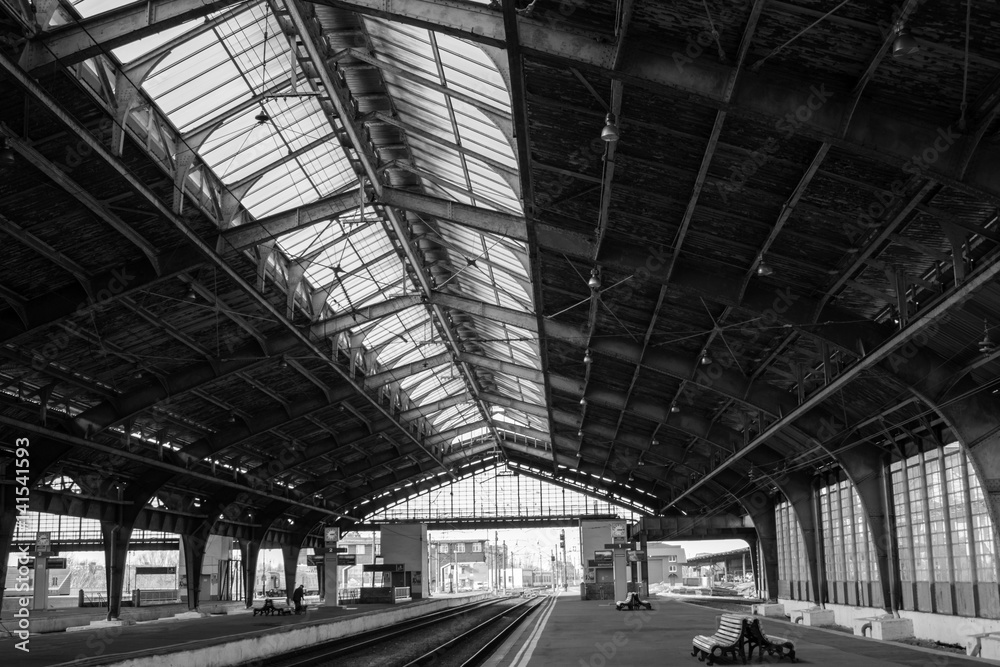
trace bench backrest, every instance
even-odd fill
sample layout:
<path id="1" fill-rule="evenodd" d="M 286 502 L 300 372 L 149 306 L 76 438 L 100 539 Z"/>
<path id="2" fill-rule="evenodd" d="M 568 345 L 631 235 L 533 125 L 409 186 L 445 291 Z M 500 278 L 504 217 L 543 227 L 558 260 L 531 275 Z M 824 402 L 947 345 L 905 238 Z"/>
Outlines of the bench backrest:
<path id="1" fill-rule="evenodd" d="M 744 618 L 741 616 L 725 614 L 720 618 L 719 627 L 715 634 L 718 638 L 733 642 L 737 641 L 742 635 L 744 631 Z"/>
<path id="2" fill-rule="evenodd" d="M 766 641 L 767 637 L 760 624 L 759 619 L 754 618 L 752 619 L 747 619 L 747 630 L 750 636 L 756 640 Z"/>

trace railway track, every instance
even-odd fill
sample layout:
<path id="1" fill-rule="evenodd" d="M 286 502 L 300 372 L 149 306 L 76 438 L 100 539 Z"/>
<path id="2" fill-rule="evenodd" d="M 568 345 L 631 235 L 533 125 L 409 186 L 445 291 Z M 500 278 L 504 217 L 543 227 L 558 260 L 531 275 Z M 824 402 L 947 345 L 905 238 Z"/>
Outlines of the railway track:
<path id="1" fill-rule="evenodd" d="M 318 667 L 324 665 L 343 667 L 377 664 L 381 667 L 402 667 L 433 664 L 439 667 L 446 665 L 474 665 L 491 653 L 517 625 L 548 599 L 544 598 L 502 598 L 468 604 L 434 613 L 387 627 L 326 642 L 271 658 L 262 663 L 268 667 Z M 262 665 L 259 660 L 252 665 Z"/>

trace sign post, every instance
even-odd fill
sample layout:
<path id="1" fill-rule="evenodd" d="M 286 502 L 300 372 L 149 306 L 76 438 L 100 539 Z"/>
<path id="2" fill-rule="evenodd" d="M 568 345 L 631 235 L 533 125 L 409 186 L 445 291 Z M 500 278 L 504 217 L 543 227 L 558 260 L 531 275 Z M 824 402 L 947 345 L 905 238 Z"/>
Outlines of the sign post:
<path id="1" fill-rule="evenodd" d="M 33 598 L 33 610 L 43 610 L 47 608 L 48 586 L 48 558 L 53 555 L 51 544 L 51 532 L 45 531 L 36 532 L 35 558 Z"/>
<path id="2" fill-rule="evenodd" d="M 324 601 L 324 607 L 335 607 L 339 605 L 338 568 L 336 563 L 340 533 L 339 526 L 324 526 L 324 590 L 325 594 Z"/>

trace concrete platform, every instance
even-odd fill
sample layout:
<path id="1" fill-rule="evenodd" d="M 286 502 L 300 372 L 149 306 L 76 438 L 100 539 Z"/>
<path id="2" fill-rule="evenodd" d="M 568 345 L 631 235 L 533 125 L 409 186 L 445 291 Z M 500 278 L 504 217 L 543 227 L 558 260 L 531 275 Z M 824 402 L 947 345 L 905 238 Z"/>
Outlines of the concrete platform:
<path id="1" fill-rule="evenodd" d="M 27 653 L 15 648 L 19 640 L 0 630 L 0 667 L 47 667 L 72 664 L 76 667 L 112 664 L 149 666 L 207 667 L 211 665 L 230 664 L 225 660 L 243 655 L 264 655 L 269 650 L 280 650 L 284 645 L 299 640 L 303 630 L 318 640 L 334 626 L 357 619 L 358 627 L 379 625 L 382 621 L 371 617 L 426 613 L 420 607 L 450 606 L 485 597 L 480 594 L 428 599 L 401 604 L 368 604 L 333 608 L 310 606 L 303 615 L 255 616 L 248 613 L 215 615 L 193 619 L 164 618 L 125 626 L 105 627 L 68 633 L 30 634 Z M 2 623 L 9 630 L 16 630 L 16 624 L 5 618 Z"/>
<path id="2" fill-rule="evenodd" d="M 486 664 L 492 667 L 612 667 L 623 665 L 638 667 L 661 665 L 700 667 L 705 664 L 691 656 L 691 641 L 694 636 L 714 632 L 720 610 L 665 598 L 650 598 L 652 611 L 617 612 L 611 601 L 580 601 L 579 596 L 563 595 L 558 598 L 553 609 L 529 627 L 523 628 L 506 643 L 503 655 Z M 771 618 L 759 618 L 766 632 L 793 641 L 800 664 L 853 667 L 878 667 L 888 665 L 906 665 L 912 667 L 981 667 L 1000 663 L 961 655 L 909 646 L 905 644 L 857 637 L 845 632 L 804 626 Z M 762 664 L 791 664 L 767 656 Z M 720 659 L 717 665 L 740 665 L 739 661 Z M 756 655 L 752 664 L 758 664 Z"/>

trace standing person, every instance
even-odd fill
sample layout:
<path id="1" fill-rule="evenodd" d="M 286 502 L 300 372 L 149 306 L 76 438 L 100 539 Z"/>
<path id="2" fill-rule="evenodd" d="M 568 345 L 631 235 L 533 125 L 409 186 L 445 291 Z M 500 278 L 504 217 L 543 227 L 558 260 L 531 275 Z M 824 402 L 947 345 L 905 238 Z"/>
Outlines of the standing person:
<path id="1" fill-rule="evenodd" d="M 303 584 L 299 584 L 299 585 L 294 591 L 292 596 L 292 600 L 295 606 L 295 613 L 297 614 L 301 613 L 303 607 L 302 602 L 304 597 L 304 593 Z"/>

